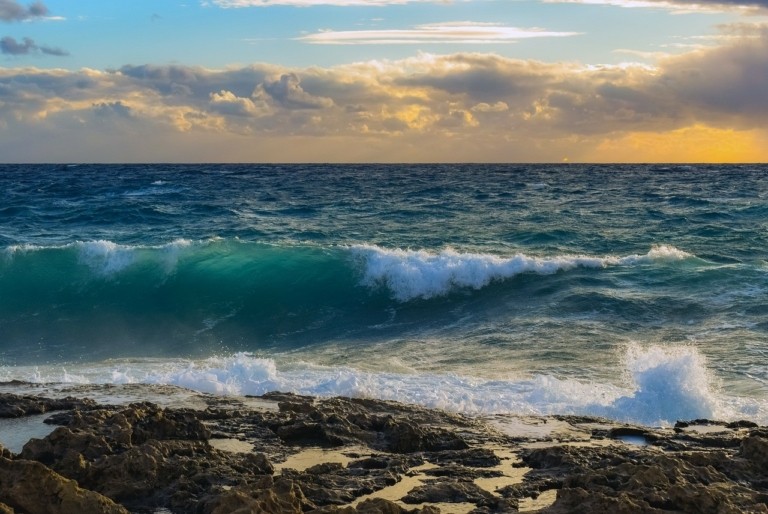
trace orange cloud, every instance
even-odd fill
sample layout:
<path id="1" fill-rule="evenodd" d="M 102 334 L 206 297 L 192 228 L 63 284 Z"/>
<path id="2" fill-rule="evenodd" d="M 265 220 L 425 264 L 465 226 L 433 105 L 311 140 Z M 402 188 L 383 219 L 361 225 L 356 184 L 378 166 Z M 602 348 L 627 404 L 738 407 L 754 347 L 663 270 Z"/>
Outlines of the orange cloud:
<path id="1" fill-rule="evenodd" d="M 12 69 L 0 68 L 0 159 L 65 161 L 69 151 L 97 159 L 92 141 L 99 141 L 99 161 L 148 159 L 146 144 L 149 134 L 158 144 L 154 160 L 347 161 L 559 161 L 566 155 L 573 161 L 768 162 L 768 138 L 766 134 L 768 74 L 768 27 L 753 24 L 743 36 L 711 49 L 694 51 L 661 60 L 657 66 L 585 66 L 574 63 L 547 63 L 507 58 L 489 53 L 421 54 L 405 59 L 361 62 L 342 66 L 298 69 L 263 64 L 220 70 L 181 66 L 127 66 L 115 71 Z"/>

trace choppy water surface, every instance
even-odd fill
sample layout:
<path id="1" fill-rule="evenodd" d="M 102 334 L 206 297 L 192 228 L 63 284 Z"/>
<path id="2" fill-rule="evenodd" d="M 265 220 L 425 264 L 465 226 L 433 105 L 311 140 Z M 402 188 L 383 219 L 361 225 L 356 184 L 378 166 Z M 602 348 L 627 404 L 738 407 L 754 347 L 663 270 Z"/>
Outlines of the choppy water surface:
<path id="1" fill-rule="evenodd" d="M 276 389 L 323 395 L 370 395 L 471 412 L 586 413 L 653 424 L 698 417 L 748 418 L 768 423 L 768 166 L 597 166 L 461 165 L 406 166 L 106 165 L 68 166 L 0 166 L 0 378 L 44 382 L 173 384 L 221 394 L 258 393 Z"/>

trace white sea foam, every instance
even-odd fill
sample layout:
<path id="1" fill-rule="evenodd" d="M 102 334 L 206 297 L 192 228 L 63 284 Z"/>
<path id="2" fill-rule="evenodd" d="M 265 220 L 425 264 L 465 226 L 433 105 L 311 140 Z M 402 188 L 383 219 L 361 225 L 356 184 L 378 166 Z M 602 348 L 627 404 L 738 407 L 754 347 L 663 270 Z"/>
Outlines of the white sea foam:
<path id="1" fill-rule="evenodd" d="M 158 245 L 134 245 L 120 244 L 107 240 L 81 241 L 60 245 L 34 245 L 30 244 L 12 245 L 5 248 L 4 252 L 6 259 L 11 259 L 18 254 L 50 250 L 76 249 L 79 262 L 87 266 L 97 274 L 107 276 L 121 272 L 139 260 L 141 252 L 151 251 L 153 259 L 160 263 L 165 272 L 171 272 L 176 266 L 183 250 L 193 245 L 192 241 L 185 239 L 178 239 L 169 243 Z"/>
<path id="2" fill-rule="evenodd" d="M 258 395 L 274 390 L 326 397 L 339 395 L 394 400 L 476 415 L 502 413 L 527 414 L 573 414 L 602 416 L 617 420 L 652 425 L 669 425 L 678 420 L 704 418 L 729 420 L 747 418 L 762 423 L 768 422 L 768 404 L 764 401 L 727 397 L 715 386 L 703 356 L 691 347 L 631 346 L 616 374 L 626 373 L 625 384 L 613 384 L 561 378 L 545 375 L 505 380 L 491 380 L 468 377 L 452 373 L 436 374 L 373 372 L 340 367 L 334 368 L 303 363 L 278 366 L 273 359 L 256 357 L 243 353 L 197 361 L 156 361 L 109 364 L 64 370 L 60 368 L 0 368 L 0 380 L 20 379 L 34 382 L 93 383 L 142 383 L 180 386 L 197 391 L 221 395 Z"/>
<path id="3" fill-rule="evenodd" d="M 576 268 L 603 268 L 611 266 L 629 266 L 658 261 L 672 261 L 686 259 L 693 256 L 670 245 L 653 246 L 646 255 L 631 255 L 623 257 L 599 257 L 579 255 L 566 255 L 550 257 L 533 257 L 521 253 L 508 257 L 480 253 L 458 252 L 450 248 L 437 252 L 421 250 L 387 249 L 372 245 L 357 245 L 352 247 L 353 252 L 364 261 L 363 284 L 372 287 L 383 285 L 387 287 L 395 300 L 406 301 L 418 298 L 427 299 L 445 295 L 457 288 L 482 288 L 494 281 L 507 279 L 523 273 L 551 274 Z"/>
<path id="4" fill-rule="evenodd" d="M 170 273 L 175 269 L 182 250 L 192 245 L 191 241 L 184 239 L 179 239 L 167 244 L 154 246 L 140 245 L 125 245 L 103 240 L 72 243 L 77 248 L 80 262 L 86 265 L 98 274 L 109 276 L 120 272 L 131 266 L 139 259 L 141 252 L 149 250 L 155 251 L 154 257 L 166 273 Z"/>
<path id="5" fill-rule="evenodd" d="M 659 423 L 676 419 L 716 418 L 720 416 L 727 416 L 727 409 L 723 405 L 703 356 L 692 347 L 684 346 L 673 348 L 658 347 L 642 348 L 638 346 L 631 346 L 626 355 L 625 368 L 634 387 L 633 394 L 619 398 L 612 403 L 607 413 L 611 417 L 618 417 L 623 414 L 633 412 L 643 412 L 642 421 L 646 423 Z"/>
<path id="6" fill-rule="evenodd" d="M 75 244 L 78 249 L 80 262 L 86 265 L 94 271 L 103 275 L 111 275 L 124 269 L 133 264 L 135 257 L 135 252 L 133 247 L 119 245 L 111 241 L 100 240 L 96 241 L 80 242 Z"/>
<path id="7" fill-rule="evenodd" d="M 46 247 L 32 244 L 23 244 L 11 245 L 4 248 L 3 252 L 6 259 L 11 259 L 17 254 L 22 254 L 30 252 L 38 251 Z"/>

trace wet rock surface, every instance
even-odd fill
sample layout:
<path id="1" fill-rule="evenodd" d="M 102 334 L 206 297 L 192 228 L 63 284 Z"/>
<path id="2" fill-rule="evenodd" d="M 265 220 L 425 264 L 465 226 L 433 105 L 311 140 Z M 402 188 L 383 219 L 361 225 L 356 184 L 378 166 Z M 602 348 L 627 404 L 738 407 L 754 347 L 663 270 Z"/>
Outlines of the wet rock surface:
<path id="1" fill-rule="evenodd" d="M 559 438 L 551 431 L 524 435 L 506 432 L 485 421 L 393 402 L 343 398 L 320 399 L 275 392 L 256 399 L 272 407 L 260 409 L 233 398 L 206 398 L 206 409 L 163 408 L 147 401 L 118 406 L 99 405 L 85 398 L 56 399 L 0 394 L 0 417 L 52 413 L 46 422 L 58 425 L 46 438 L 30 440 L 17 455 L 0 446 L 0 513 L 117 512 L 149 513 L 164 509 L 173 513 L 405 513 L 472 512 L 476 514 L 515 512 L 544 492 L 557 491 L 554 503 L 540 506 L 537 512 L 768 513 L 768 430 L 747 422 L 721 423 L 705 420 L 682 421 L 669 430 L 630 426 L 584 417 L 556 417 L 557 426 L 569 428 L 557 434 L 580 434 L 578 441 Z M 313 457 L 303 462 L 301 457 L 309 452 Z"/>
<path id="2" fill-rule="evenodd" d="M 88 409 L 96 406 L 96 402 L 87 398 L 83 399 L 71 397 L 60 399 L 43 398 L 29 395 L 23 396 L 5 393 L 0 393 L 0 418 L 17 418 L 36 414 L 40 414 L 67 409 Z"/>

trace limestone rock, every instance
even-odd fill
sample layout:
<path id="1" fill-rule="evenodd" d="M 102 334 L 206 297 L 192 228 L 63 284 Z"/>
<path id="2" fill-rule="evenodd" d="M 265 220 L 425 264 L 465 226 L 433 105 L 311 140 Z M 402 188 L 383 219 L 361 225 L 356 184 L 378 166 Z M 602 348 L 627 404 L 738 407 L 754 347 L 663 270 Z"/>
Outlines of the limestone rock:
<path id="1" fill-rule="evenodd" d="M 768 472 L 768 434 L 759 432 L 756 432 L 747 437 L 742 441 L 740 449 L 740 454 L 761 469 Z"/>
<path id="2" fill-rule="evenodd" d="M 73 513 L 84 514 L 128 514 L 127 510 L 103 495 L 79 487 L 76 482 L 65 478 L 38 462 L 23 460 L 11 460 L 0 457 L 0 501 L 12 509 L 30 514 L 69 514 Z"/>
<path id="3" fill-rule="evenodd" d="M 13 418 L 61 410 L 67 410 L 77 408 L 86 409 L 96 407 L 96 402 L 89 399 L 81 399 L 70 397 L 59 399 L 52 399 L 34 396 L 23 396 L 4 393 L 0 393 L 0 418 Z"/>
<path id="4" fill-rule="evenodd" d="M 768 513 L 768 430 L 742 422 L 730 424 L 705 420 L 682 423 L 674 429 L 654 429 L 580 417 L 560 417 L 557 422 L 570 424 L 581 438 L 590 436 L 601 444 L 580 446 L 559 444 L 550 438 L 550 447 L 519 445 L 527 436 L 505 435 L 478 420 L 394 402 L 346 398 L 318 399 L 274 392 L 266 397 L 279 403 L 279 410 L 253 410 L 240 400 L 205 397 L 210 409 L 199 411 L 165 408 L 143 401 L 126 406 L 98 406 L 86 400 L 55 401 L 28 397 L 0 397 L 0 416 L 68 407 L 48 419 L 59 427 L 43 439 L 29 441 L 18 457 L 0 447 L 5 472 L 0 474 L 0 512 L 62 512 L 65 501 L 71 512 L 125 512 L 111 500 L 139 513 L 165 509 L 173 513 L 286 512 L 322 514 L 436 514 L 434 506 L 412 509 L 374 496 L 356 505 L 363 496 L 371 495 L 417 472 L 411 468 L 430 463 L 418 472 L 429 476 L 402 499 L 413 504 L 427 502 L 472 502 L 476 507 L 472 514 L 498 514 L 516 511 L 520 500 L 558 489 L 557 501 L 540 512 L 678 513 L 715 514 Z M 346 465 L 331 461 L 318 463 L 303 470 L 283 469 L 278 477 L 272 465 L 307 447 L 336 447 L 351 461 Z M 530 470 L 523 479 L 496 489 L 494 495 L 478 486 L 473 480 L 513 475 L 498 456 L 515 453 Z M 210 437 L 236 439 L 243 445 L 210 445 Z M 633 435 L 645 445 L 627 445 L 621 439 Z M 243 453 L 223 452 L 215 447 L 250 449 Z M 34 476 L 19 482 L 27 469 L 34 466 Z M 698 431 L 696 424 L 714 428 Z"/>
<path id="5" fill-rule="evenodd" d="M 379 498 L 375 498 L 362 501 L 354 511 L 358 514 L 439 514 L 440 510 L 436 507 L 431 506 L 427 506 L 421 509 L 415 509 L 409 510 L 402 507 L 395 503 L 385 499 Z"/>
<path id="6" fill-rule="evenodd" d="M 286 479 L 279 479 L 275 480 L 271 477 L 265 477 L 255 483 L 234 488 L 217 495 L 213 495 L 203 498 L 198 507 L 200 512 L 207 514 L 271 514 L 275 513 L 300 514 L 307 510 L 313 509 L 314 505 L 305 498 L 300 487 L 293 481 Z"/>
<path id="7" fill-rule="evenodd" d="M 499 499 L 489 492 L 484 490 L 471 481 L 462 481 L 450 479 L 441 479 L 427 482 L 423 485 L 413 489 L 401 500 L 405 503 L 416 504 L 428 502 L 431 503 L 474 503 L 479 506 L 494 506 L 499 503 Z"/>

